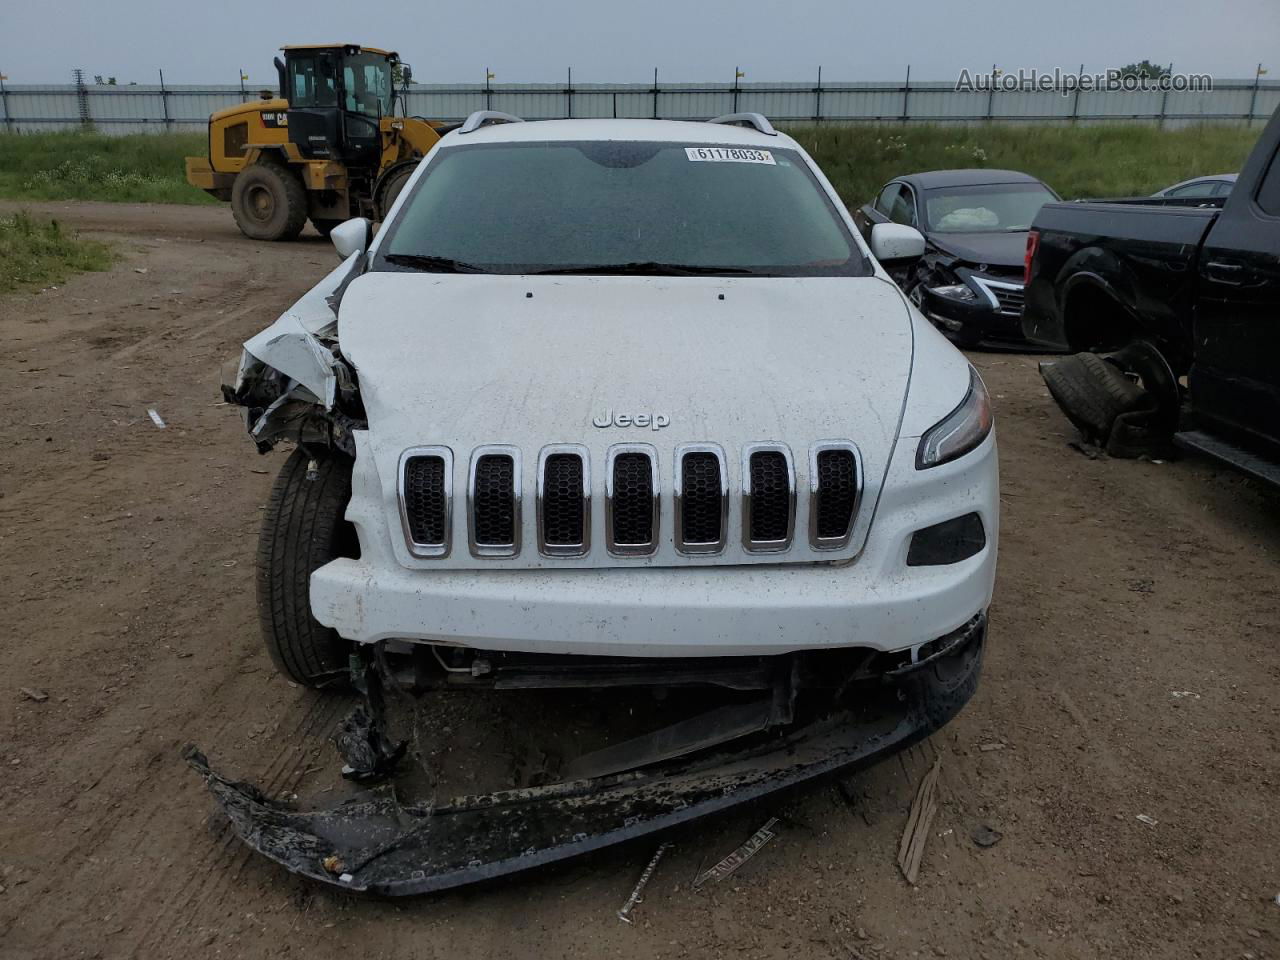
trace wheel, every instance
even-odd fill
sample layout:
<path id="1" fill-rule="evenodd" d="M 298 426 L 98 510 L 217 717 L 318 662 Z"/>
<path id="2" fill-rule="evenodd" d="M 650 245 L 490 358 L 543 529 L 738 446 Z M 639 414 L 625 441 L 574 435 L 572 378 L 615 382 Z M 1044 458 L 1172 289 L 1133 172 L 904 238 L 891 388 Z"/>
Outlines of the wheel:
<path id="1" fill-rule="evenodd" d="M 310 573 L 338 557 L 357 557 L 359 552 L 355 527 L 342 517 L 351 495 L 352 461 L 338 457 L 316 458 L 314 474 L 308 479 L 311 456 L 299 448 L 289 456 L 271 490 L 260 534 L 257 565 L 257 599 L 261 629 L 268 653 L 278 670 L 291 680 L 316 689 L 342 687 L 347 683 L 350 642 L 314 619 L 309 600 Z"/>
<path id="2" fill-rule="evenodd" d="M 290 240 L 296 238 L 307 220 L 307 201 L 305 189 L 297 176 L 275 160 L 263 159 L 245 168 L 235 179 L 232 190 L 231 205 L 234 218 L 242 233 L 249 238 L 259 240 Z"/>
<path id="3" fill-rule="evenodd" d="M 377 220 L 385 221 L 387 215 L 415 169 L 415 164 L 406 164 L 388 173 L 386 179 L 378 186 L 377 207 Z"/>
<path id="4" fill-rule="evenodd" d="M 312 217 L 311 222 L 314 229 L 323 237 L 328 237 L 333 229 L 345 221 L 338 219 L 319 219 Z"/>
<path id="5" fill-rule="evenodd" d="M 1040 372 L 1052 396 L 1069 420 L 1090 440 L 1104 445 L 1119 415 L 1150 406 L 1148 396 L 1142 387 L 1126 376 L 1115 365 L 1093 353 L 1081 353 L 1040 364 Z"/>

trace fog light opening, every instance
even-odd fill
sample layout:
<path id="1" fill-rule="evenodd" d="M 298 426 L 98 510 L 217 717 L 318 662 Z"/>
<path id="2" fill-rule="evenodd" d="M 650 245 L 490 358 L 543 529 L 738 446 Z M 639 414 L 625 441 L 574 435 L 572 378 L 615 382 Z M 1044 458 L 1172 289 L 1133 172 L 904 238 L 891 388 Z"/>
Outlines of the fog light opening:
<path id="1" fill-rule="evenodd" d="M 979 553 L 986 545 L 985 530 L 981 517 L 975 512 L 916 531 L 911 538 L 907 559 L 907 566 L 948 565 L 963 561 Z"/>

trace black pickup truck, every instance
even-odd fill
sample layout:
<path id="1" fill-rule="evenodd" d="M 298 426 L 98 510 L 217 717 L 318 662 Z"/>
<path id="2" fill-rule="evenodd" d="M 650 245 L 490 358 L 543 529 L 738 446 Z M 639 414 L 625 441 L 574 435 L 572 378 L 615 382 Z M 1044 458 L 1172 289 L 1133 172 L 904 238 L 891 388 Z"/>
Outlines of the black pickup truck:
<path id="1" fill-rule="evenodd" d="M 1035 217 L 1027 242 L 1023 331 L 1029 341 L 1077 353 L 1040 365 L 1054 399 L 1084 434 L 1117 456 L 1153 453 L 1173 444 L 1216 457 L 1269 482 L 1280 484 L 1280 109 L 1267 124 L 1229 196 L 1212 202 L 1150 199 L 1046 204 Z"/>

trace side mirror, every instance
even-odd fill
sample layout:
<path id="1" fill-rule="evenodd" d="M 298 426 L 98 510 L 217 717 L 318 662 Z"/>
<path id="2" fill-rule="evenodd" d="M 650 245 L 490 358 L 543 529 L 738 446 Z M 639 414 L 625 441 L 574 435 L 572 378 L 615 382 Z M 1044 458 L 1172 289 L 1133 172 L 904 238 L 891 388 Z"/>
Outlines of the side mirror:
<path id="1" fill-rule="evenodd" d="M 407 86 L 413 82 L 413 73 L 411 65 L 403 62 L 401 64 L 401 78 L 403 86 Z"/>
<path id="2" fill-rule="evenodd" d="M 870 244 L 871 252 L 881 264 L 919 259 L 924 253 L 926 244 L 923 235 L 915 228 L 907 225 L 895 223 L 877 223 L 871 228 Z"/>
<path id="3" fill-rule="evenodd" d="M 372 224 L 367 218 L 352 218 L 333 228 L 330 234 L 330 238 L 340 258 L 345 260 L 355 253 L 364 253 L 369 248 L 372 238 Z"/>

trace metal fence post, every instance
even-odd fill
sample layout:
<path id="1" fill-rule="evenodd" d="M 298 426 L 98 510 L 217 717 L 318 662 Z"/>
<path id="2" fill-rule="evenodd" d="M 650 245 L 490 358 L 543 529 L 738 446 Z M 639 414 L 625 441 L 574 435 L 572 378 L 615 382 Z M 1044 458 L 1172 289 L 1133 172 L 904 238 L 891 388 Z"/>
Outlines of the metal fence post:
<path id="1" fill-rule="evenodd" d="M 486 110 L 492 109 L 492 100 L 491 81 L 494 75 L 487 66 L 485 69 L 486 76 L 485 81 L 485 94 Z"/>
<path id="2" fill-rule="evenodd" d="M 654 67 L 654 81 L 652 93 L 653 95 L 653 119 L 659 119 L 658 102 L 659 91 L 658 86 L 658 68 Z"/>
<path id="3" fill-rule="evenodd" d="M 907 64 L 906 78 L 903 90 L 902 122 L 905 124 L 909 118 L 909 92 L 911 69 L 910 64 Z"/>
<path id="4" fill-rule="evenodd" d="M 991 123 L 993 116 L 993 106 L 998 68 L 996 64 L 992 64 L 991 78 L 986 115 L 986 122 Z"/>
<path id="5" fill-rule="evenodd" d="M 573 98 L 572 75 L 572 70 L 569 66 L 567 75 L 568 79 L 566 91 L 567 103 L 567 118 L 573 118 Z"/>
<path id="6" fill-rule="evenodd" d="M 815 124 L 820 123 L 822 116 L 822 66 L 818 65 L 817 84 L 814 90 L 815 95 L 814 112 L 814 120 Z"/>
<path id="7" fill-rule="evenodd" d="M 14 121 L 10 111 L 9 96 L 4 82 L 6 78 L 3 74 L 0 74 L 0 104 L 3 108 L 4 114 L 6 132 L 12 132 Z"/>
<path id="8" fill-rule="evenodd" d="M 617 119 L 617 93 L 615 90 L 612 94 L 612 108 L 613 118 Z"/>
<path id="9" fill-rule="evenodd" d="M 1160 114 L 1157 123 L 1158 129 L 1164 129 L 1165 125 L 1167 99 L 1168 95 L 1168 89 L 1167 86 L 1162 92 L 1160 110 Z M 1169 78 L 1172 78 L 1173 66 L 1173 62 L 1171 61 L 1168 71 Z"/>
<path id="10" fill-rule="evenodd" d="M 169 107 L 168 92 L 166 88 L 162 68 L 159 72 L 164 120 L 166 130 L 172 130 L 172 121 Z"/>
<path id="11" fill-rule="evenodd" d="M 1255 80 L 1251 96 L 1247 124 L 1247 128 L 1251 128 L 1253 123 L 1260 81 L 1260 77 L 1264 73 L 1261 61 L 1257 65 L 1255 73 Z"/>
<path id="12" fill-rule="evenodd" d="M 738 65 L 735 65 L 734 71 L 735 75 L 734 78 L 732 104 L 732 113 L 737 113 L 739 108 L 739 80 L 741 73 Z"/>
<path id="13" fill-rule="evenodd" d="M 1085 65 L 1081 64 L 1077 76 L 1077 80 L 1071 116 L 1071 120 L 1073 124 L 1078 123 L 1079 111 L 1079 104 L 1081 92 L 1079 80 L 1083 75 Z"/>
<path id="14" fill-rule="evenodd" d="M 238 68 L 240 93 L 242 103 L 247 102 L 247 95 L 245 85 L 246 76 L 243 71 L 243 68 Z"/>

